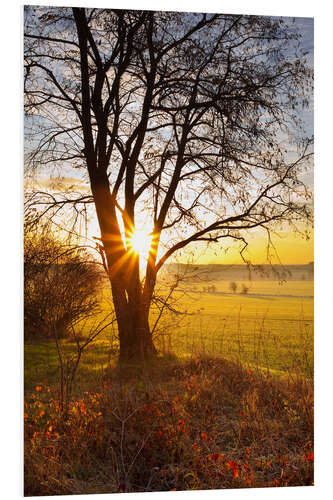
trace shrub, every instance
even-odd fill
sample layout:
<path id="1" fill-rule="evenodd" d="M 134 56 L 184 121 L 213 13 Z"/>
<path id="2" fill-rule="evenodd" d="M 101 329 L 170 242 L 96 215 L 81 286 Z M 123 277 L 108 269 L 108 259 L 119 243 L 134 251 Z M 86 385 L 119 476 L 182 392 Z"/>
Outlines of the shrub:
<path id="1" fill-rule="evenodd" d="M 62 337 L 67 335 L 70 327 L 76 325 L 82 319 L 88 317 L 96 312 L 98 308 L 98 289 L 102 278 L 102 274 L 95 263 L 91 262 L 86 251 L 65 244 L 59 241 L 51 234 L 39 233 L 35 230 L 26 232 L 24 246 L 24 322 L 25 338 L 41 338 Z"/>

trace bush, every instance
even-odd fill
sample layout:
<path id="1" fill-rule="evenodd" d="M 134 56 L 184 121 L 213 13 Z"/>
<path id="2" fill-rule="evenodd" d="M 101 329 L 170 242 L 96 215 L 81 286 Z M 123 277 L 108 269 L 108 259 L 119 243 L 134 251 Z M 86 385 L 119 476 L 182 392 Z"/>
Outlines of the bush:
<path id="1" fill-rule="evenodd" d="M 62 337 L 67 335 L 71 327 L 96 312 L 98 308 L 98 290 L 102 277 L 102 273 L 84 250 L 69 246 L 59 241 L 51 234 L 39 233 L 35 230 L 26 232 L 24 246 L 24 323 L 25 339 Z"/>

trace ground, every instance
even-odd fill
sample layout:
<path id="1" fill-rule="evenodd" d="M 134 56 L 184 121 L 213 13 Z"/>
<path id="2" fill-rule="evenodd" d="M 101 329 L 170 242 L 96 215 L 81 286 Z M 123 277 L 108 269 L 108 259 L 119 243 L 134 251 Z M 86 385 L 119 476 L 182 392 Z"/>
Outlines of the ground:
<path id="1" fill-rule="evenodd" d="M 238 282 L 238 292 L 244 283 L 248 288 L 247 294 L 231 293 L 228 281 L 217 281 L 208 284 L 215 287 L 214 292 L 203 291 L 206 283 L 185 283 L 175 297 L 179 310 L 187 309 L 188 314 L 167 316 L 161 324 L 156 341 L 162 351 L 158 362 L 142 368 L 131 366 L 120 369 L 116 365 L 115 331 L 109 330 L 83 356 L 66 419 L 59 412 L 59 372 L 56 347 L 53 342 L 26 342 L 25 350 L 25 495 L 36 495 L 178 490 L 304 485 L 313 485 L 313 281 L 302 280 L 279 284 L 269 280 L 245 282 Z M 65 353 L 75 352 L 75 343 L 65 340 Z M 106 308 L 109 298 L 105 290 L 104 303 Z"/>

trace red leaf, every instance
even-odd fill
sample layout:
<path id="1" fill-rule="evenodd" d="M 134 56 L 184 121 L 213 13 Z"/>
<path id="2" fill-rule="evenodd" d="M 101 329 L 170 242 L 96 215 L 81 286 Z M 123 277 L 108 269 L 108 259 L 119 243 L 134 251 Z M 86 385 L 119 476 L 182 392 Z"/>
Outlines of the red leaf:
<path id="1" fill-rule="evenodd" d="M 233 471 L 233 477 L 235 480 L 238 476 L 238 464 L 232 461 L 230 461 L 229 460 L 228 465 L 231 467 Z"/>
<path id="2" fill-rule="evenodd" d="M 209 439 L 207 433 L 203 432 L 201 432 L 201 437 L 206 443 Z"/>

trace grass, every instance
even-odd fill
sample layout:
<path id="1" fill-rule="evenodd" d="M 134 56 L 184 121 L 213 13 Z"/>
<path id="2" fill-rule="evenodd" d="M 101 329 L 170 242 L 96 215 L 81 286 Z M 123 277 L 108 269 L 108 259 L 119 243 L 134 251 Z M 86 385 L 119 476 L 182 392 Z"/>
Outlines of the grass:
<path id="1" fill-rule="evenodd" d="M 31 341 L 25 343 L 24 382 L 25 394 L 29 394 L 33 390 L 35 386 L 39 384 L 52 386 L 58 383 L 59 376 L 59 371 L 58 356 L 56 346 L 53 340 Z M 99 340 L 91 346 L 88 346 L 82 358 L 77 375 L 75 384 L 76 390 L 79 394 L 83 390 L 94 388 L 100 383 L 103 371 L 108 364 L 110 357 L 109 352 L 110 348 L 110 344 L 105 338 Z M 74 342 L 65 339 L 61 341 L 63 350 L 68 358 L 74 352 L 76 347 Z M 113 363 L 115 358 L 113 356 Z"/>
<path id="2" fill-rule="evenodd" d="M 188 310 L 188 315 L 167 315 L 161 324 L 156 341 L 163 355 L 153 364 L 143 369 L 137 367 L 117 368 L 115 331 L 107 330 L 84 352 L 77 375 L 67 418 L 61 412 L 59 406 L 59 371 L 56 347 L 53 341 L 33 341 L 25 343 L 25 492 L 26 496 L 41 495 L 209 489 L 305 485 L 313 484 L 313 290 L 310 282 L 291 282 L 280 288 L 272 282 L 251 282 L 248 295 L 230 294 L 228 283 L 216 282 L 216 293 L 207 293 L 189 286 L 175 296 L 177 308 Z M 69 358 L 75 350 L 75 344 L 65 338 L 62 342 L 63 351 Z M 106 291 L 105 308 L 110 303 Z"/>
<path id="3" fill-rule="evenodd" d="M 193 285 L 187 287 L 185 295 L 180 296 L 178 305 L 179 309 L 188 311 L 189 315 L 182 318 L 175 332 L 167 326 L 169 338 L 168 343 L 169 349 L 182 357 L 196 353 L 202 353 L 232 359 L 278 372 L 301 370 L 304 376 L 313 376 L 313 282 L 305 281 L 291 282 L 280 285 L 271 281 L 243 282 L 250 288 L 247 295 L 230 293 L 227 282 L 209 282 L 217 287 L 216 293 L 208 293 L 200 291 L 206 284 L 196 284 L 196 291 Z"/>

